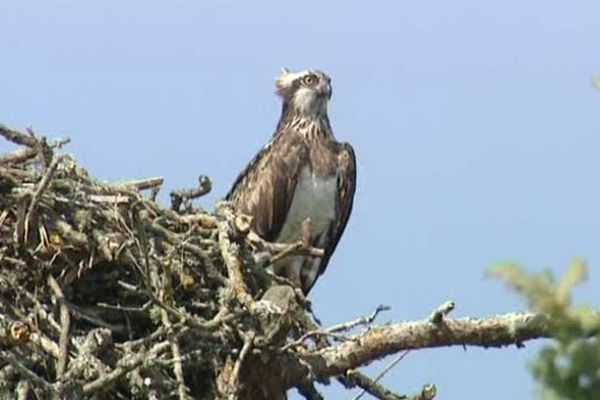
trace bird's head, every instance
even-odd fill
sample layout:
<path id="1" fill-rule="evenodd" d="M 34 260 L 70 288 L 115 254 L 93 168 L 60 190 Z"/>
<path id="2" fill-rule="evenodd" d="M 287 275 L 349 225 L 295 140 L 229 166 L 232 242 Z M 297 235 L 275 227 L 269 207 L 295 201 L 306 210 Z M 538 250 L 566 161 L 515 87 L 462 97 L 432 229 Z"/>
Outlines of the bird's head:
<path id="1" fill-rule="evenodd" d="M 327 111 L 327 103 L 332 94 L 331 79 L 327 74 L 317 70 L 306 70 L 296 73 L 284 68 L 276 80 L 277 93 L 282 97 L 285 105 L 292 108 L 297 112 L 309 116 L 319 116 L 326 115 Z"/>

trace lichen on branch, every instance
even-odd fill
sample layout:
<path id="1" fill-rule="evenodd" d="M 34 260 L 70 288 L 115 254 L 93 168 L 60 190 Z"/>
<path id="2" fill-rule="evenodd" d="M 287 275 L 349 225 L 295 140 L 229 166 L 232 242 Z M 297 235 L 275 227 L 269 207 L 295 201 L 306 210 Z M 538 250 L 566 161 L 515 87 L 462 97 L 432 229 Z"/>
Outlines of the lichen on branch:
<path id="1" fill-rule="evenodd" d="M 282 278 L 269 274 L 257 260 L 257 254 L 270 261 L 292 254 L 322 255 L 322 250 L 297 243 L 268 243 L 251 231 L 246 216 L 237 215 L 223 202 L 213 214 L 194 206 L 192 200 L 210 190 L 210 181 L 202 176 L 197 188 L 173 191 L 171 207 L 164 207 L 155 200 L 164 182 L 160 176 L 110 184 L 98 182 L 70 156 L 56 153 L 67 140 L 49 141 L 32 132 L 22 133 L 0 125 L 0 135 L 21 147 L 0 156 L 0 397 L 17 393 L 20 399 L 49 398 L 147 398 L 202 399 L 206 398 L 283 399 L 287 390 L 296 387 L 308 398 L 319 398 L 313 383 L 335 377 L 347 387 L 360 386 L 381 399 L 408 398 L 392 393 L 356 370 L 362 365 L 402 350 L 455 345 L 493 347 L 510 345 L 553 334 L 544 314 L 511 314 L 483 319 L 452 319 L 447 316 L 455 304 L 447 303 L 421 321 L 374 326 L 375 317 L 384 307 L 369 316 L 328 328 L 319 327 L 306 311 L 307 301 Z M 427 384 L 422 392 L 409 397 L 416 400 L 432 399 L 436 387 Z"/>

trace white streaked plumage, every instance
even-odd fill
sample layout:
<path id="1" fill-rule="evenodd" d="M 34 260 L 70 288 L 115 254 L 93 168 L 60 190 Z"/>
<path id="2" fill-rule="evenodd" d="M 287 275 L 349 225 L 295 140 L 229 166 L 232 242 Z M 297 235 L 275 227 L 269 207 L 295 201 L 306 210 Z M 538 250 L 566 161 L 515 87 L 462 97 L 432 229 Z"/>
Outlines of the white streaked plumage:
<path id="1" fill-rule="evenodd" d="M 311 232 L 314 237 L 320 237 L 329 227 L 336 215 L 335 208 L 338 187 L 337 186 L 337 175 L 328 176 L 324 178 L 315 176 L 308 167 L 304 167 L 299 176 L 298 181 L 288 213 L 281 231 L 277 238 L 277 242 L 294 242 L 300 239 L 300 234 L 303 222 L 308 218 L 311 220 Z"/>
<path id="2" fill-rule="evenodd" d="M 286 278 L 307 295 L 319 276 L 324 272 L 344 230 L 352 209 L 356 179 L 356 164 L 353 149 L 349 144 L 337 142 L 333 134 L 327 114 L 327 105 L 332 93 L 330 78 L 325 73 L 315 70 L 306 70 L 295 73 L 284 69 L 276 80 L 277 93 L 282 99 L 282 113 L 275 133 L 269 142 L 256 156 L 241 173 L 227 196 L 238 212 L 252 216 L 252 229 L 265 239 L 270 241 L 292 243 L 301 239 L 306 241 L 312 246 L 324 249 L 323 257 L 314 257 L 306 255 L 289 255 L 276 261 L 272 267 L 275 273 Z"/>

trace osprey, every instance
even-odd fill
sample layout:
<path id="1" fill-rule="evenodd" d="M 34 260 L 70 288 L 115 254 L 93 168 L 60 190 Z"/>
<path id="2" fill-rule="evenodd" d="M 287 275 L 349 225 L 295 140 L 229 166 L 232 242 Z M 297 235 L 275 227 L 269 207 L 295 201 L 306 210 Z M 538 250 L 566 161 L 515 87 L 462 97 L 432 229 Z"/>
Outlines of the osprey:
<path id="1" fill-rule="evenodd" d="M 334 137 L 327 114 L 327 104 L 332 94 L 330 77 L 321 71 L 310 70 L 294 73 L 285 68 L 276 80 L 277 93 L 282 99 L 282 113 L 275 132 L 271 139 L 240 174 L 227 196 L 236 211 L 253 217 L 252 228 L 266 241 L 291 243 L 303 239 L 312 246 L 324 249 L 324 257 L 300 255 L 287 256 L 275 262 L 273 269 L 276 274 L 287 278 L 295 286 L 307 294 L 324 271 L 339 241 L 347 223 L 352 209 L 356 179 L 356 165 L 354 152 L 350 144 L 337 142 Z"/>

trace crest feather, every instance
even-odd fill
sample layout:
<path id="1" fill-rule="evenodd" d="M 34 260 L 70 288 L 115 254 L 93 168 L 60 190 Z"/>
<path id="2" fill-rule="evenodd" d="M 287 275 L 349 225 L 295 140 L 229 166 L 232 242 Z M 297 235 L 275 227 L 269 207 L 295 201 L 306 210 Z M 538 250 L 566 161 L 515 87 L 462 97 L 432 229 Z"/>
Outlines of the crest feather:
<path id="1" fill-rule="evenodd" d="M 280 74 L 277 76 L 276 81 L 277 94 L 281 96 L 285 96 L 286 92 L 288 92 L 293 86 L 295 81 L 299 78 L 305 75 L 310 71 L 306 70 L 296 73 L 291 71 L 287 68 L 282 68 Z"/>

